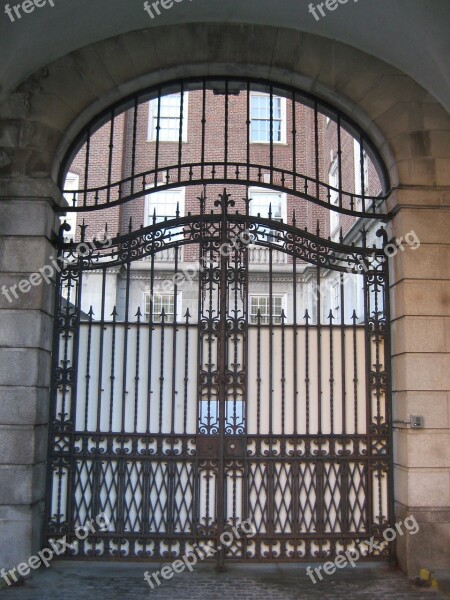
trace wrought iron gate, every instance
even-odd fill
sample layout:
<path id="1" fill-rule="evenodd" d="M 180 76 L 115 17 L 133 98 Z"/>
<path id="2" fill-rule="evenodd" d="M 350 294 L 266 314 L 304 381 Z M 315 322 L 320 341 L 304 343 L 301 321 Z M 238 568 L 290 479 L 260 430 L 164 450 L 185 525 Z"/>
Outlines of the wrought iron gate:
<path id="1" fill-rule="evenodd" d="M 81 225 L 81 239 L 65 241 L 63 224 L 58 242 L 61 269 L 58 274 L 48 478 L 48 539 L 78 540 L 68 556 L 155 560 L 174 559 L 201 545 L 210 547 L 221 565 L 225 559 L 244 560 L 310 561 L 333 557 L 373 537 L 376 543 L 392 522 L 388 302 L 388 277 L 384 229 L 379 230 L 380 245 L 368 244 L 364 228 L 360 244 L 347 244 L 298 227 L 295 210 L 288 222 L 252 212 L 250 193 L 243 200 L 235 186 L 228 189 L 203 188 L 196 213 L 160 220 L 107 240 L 88 241 L 89 227 Z M 98 531 L 79 541 L 75 529 L 104 512 L 110 522 L 110 531 Z M 244 521 L 252 523 L 253 534 L 236 536 L 232 529 Z M 84 300 L 94 288 L 98 297 L 95 308 Z M 388 547 L 366 557 L 370 560 L 390 555 Z M 231 541 L 224 546 L 222 533 L 229 530 Z"/>

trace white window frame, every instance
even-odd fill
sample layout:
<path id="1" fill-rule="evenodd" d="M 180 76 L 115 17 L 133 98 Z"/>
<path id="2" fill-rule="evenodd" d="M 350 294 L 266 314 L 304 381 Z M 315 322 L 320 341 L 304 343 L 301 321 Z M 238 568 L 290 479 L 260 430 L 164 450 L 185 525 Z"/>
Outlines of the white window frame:
<path id="1" fill-rule="evenodd" d="M 151 294 L 150 290 L 144 290 L 142 297 L 142 308 L 143 322 L 149 322 L 160 323 L 163 321 L 153 321 L 153 316 L 149 313 L 149 320 L 147 320 L 147 314 L 146 310 L 147 302 L 147 298 L 150 303 L 150 299 Z M 176 300 L 174 298 L 174 310 L 175 308 L 175 302 L 176 302 L 177 318 L 177 322 L 180 322 L 183 316 L 181 313 L 183 304 L 182 301 L 182 292 L 177 290 Z M 162 291 L 153 291 L 153 296 L 154 298 L 166 296 L 175 297 L 175 290 L 174 290 Z M 171 319 L 166 319 L 164 323 L 169 323 L 173 322 L 173 314 Z M 152 317 L 152 319 L 150 322 L 150 317 Z M 149 305 L 150 310 L 150 304 Z"/>
<path id="2" fill-rule="evenodd" d="M 268 309 L 270 305 L 270 295 L 262 293 L 250 293 L 249 296 L 249 324 L 254 325 L 258 325 L 257 313 L 256 315 L 252 314 L 252 298 L 264 298 L 268 300 Z M 272 294 L 272 298 L 281 299 L 281 313 L 284 311 L 285 317 L 285 324 L 287 320 L 287 294 Z M 261 315 L 261 324 L 266 325 L 270 323 L 270 314 L 265 315 Z M 272 315 L 272 324 L 282 324 L 281 314 L 280 316 L 276 315 L 277 316 Z M 275 322 L 273 318 L 280 319 L 279 322 Z M 269 319 L 266 321 L 265 319 Z"/>
<path id="3" fill-rule="evenodd" d="M 153 123 L 154 119 L 158 117 L 158 98 L 149 101 L 149 115 L 148 122 L 147 141 L 152 142 L 157 142 L 157 131 Z M 183 92 L 183 107 L 182 138 L 182 142 L 187 142 L 188 134 L 188 118 L 189 96 L 189 92 Z M 170 94 L 161 97 L 160 119 L 165 118 L 162 116 L 163 104 L 163 99 L 171 96 L 178 95 L 181 97 L 181 92 Z M 176 140 L 168 140 L 161 137 L 161 130 L 160 128 L 159 142 L 164 143 L 173 143 L 175 144 L 179 142 L 179 134 Z"/>
<path id="4" fill-rule="evenodd" d="M 278 98 L 281 100 L 280 106 L 281 110 L 281 141 L 273 140 L 273 145 L 286 145 L 287 133 L 287 121 L 286 98 L 282 96 L 273 95 L 273 99 Z M 270 94 L 261 92 L 250 92 L 250 122 L 252 121 L 252 98 L 258 96 L 262 96 L 270 98 Z M 250 123 L 250 144 L 263 144 L 265 145 L 270 144 L 270 139 L 265 141 L 252 139 L 252 128 Z M 270 122 L 270 118 L 265 120 Z"/>
<path id="5" fill-rule="evenodd" d="M 74 194 L 69 192 L 72 190 L 78 190 L 80 177 L 78 174 L 69 171 L 66 176 L 64 183 L 64 196 L 70 206 L 73 206 L 73 200 Z M 76 233 L 77 213 L 73 212 L 67 212 L 65 217 L 61 217 L 61 224 L 65 221 L 69 224 L 71 228 L 70 232 L 65 232 L 64 241 L 68 242 L 76 237 Z M 75 207 L 78 202 L 78 194 L 75 194 Z"/>
<path id="6" fill-rule="evenodd" d="M 167 193 L 171 193 L 176 192 L 180 194 L 179 207 L 179 212 L 180 216 L 184 216 L 185 204 L 185 186 L 180 188 L 175 188 L 163 189 L 159 191 L 155 191 L 150 194 L 146 194 L 145 199 L 145 204 L 144 211 L 145 209 L 144 220 L 144 227 L 148 226 L 153 224 L 153 214 L 150 207 L 152 203 L 152 198 L 156 198 L 157 194 Z M 155 185 L 151 185 L 146 187 L 149 189 L 155 189 Z M 172 216 L 175 218 L 175 215 Z"/>
<path id="7" fill-rule="evenodd" d="M 286 223 L 287 219 L 287 194 L 283 192 L 278 192 L 278 191 L 265 188 L 253 187 L 248 189 L 248 196 L 250 200 L 253 200 L 254 195 L 264 196 L 279 196 L 281 200 L 281 222 Z M 252 212 L 252 202 L 250 202 L 249 207 L 249 212 L 250 216 L 258 216 L 258 214 Z M 268 215 L 261 215 L 261 218 L 268 218 Z M 267 208 L 269 208 L 269 202 Z M 270 231 L 268 228 L 268 232 Z"/>
<path id="8" fill-rule="evenodd" d="M 330 236 L 333 241 L 340 238 L 339 237 L 340 214 L 334 211 L 330 210 Z M 333 161 L 330 167 L 329 172 L 329 185 L 337 189 L 339 188 L 339 171 L 338 158 L 336 157 Z M 330 190 L 330 205 L 339 206 L 339 192 L 334 190 Z"/>

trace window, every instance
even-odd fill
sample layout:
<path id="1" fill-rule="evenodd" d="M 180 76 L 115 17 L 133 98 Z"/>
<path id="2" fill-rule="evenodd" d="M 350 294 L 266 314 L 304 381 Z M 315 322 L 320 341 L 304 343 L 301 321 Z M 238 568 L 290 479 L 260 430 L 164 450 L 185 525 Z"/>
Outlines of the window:
<path id="1" fill-rule="evenodd" d="M 270 324 L 270 296 L 266 295 L 261 296 L 250 296 L 250 324 L 258 324 L 258 312 L 259 310 L 260 317 L 259 324 Z M 283 296 L 272 296 L 272 324 L 281 324 L 282 320 L 283 302 Z"/>
<path id="2" fill-rule="evenodd" d="M 174 318 L 175 299 L 173 293 L 161 294 L 153 294 L 153 306 L 151 306 L 151 293 L 145 293 L 144 300 L 144 318 L 146 322 L 150 322 L 150 317 L 152 317 L 151 322 L 156 323 L 162 323 L 162 314 L 163 308 L 165 316 L 164 322 L 168 323 L 173 322 Z M 152 316 L 150 312 L 152 308 Z"/>
<path id="3" fill-rule="evenodd" d="M 332 164 L 330 168 L 329 175 L 329 185 L 333 188 L 337 189 L 330 189 L 330 204 L 335 206 L 339 206 L 339 194 L 338 190 L 339 186 L 338 159 L 335 159 Z M 332 240 L 336 241 L 339 237 L 339 225 L 340 221 L 339 217 L 339 213 L 330 210 L 330 235 Z"/>
<path id="4" fill-rule="evenodd" d="M 339 313 L 340 303 L 340 282 L 338 281 L 333 284 L 331 290 L 331 308 L 335 317 L 337 317 Z"/>
<path id="5" fill-rule="evenodd" d="M 184 188 L 165 190 L 158 192 L 154 192 L 146 196 L 144 225 L 147 226 L 153 224 L 154 215 L 156 215 L 156 223 L 161 222 L 167 219 L 176 218 L 177 208 L 181 217 L 184 212 Z"/>
<path id="6" fill-rule="evenodd" d="M 251 93 L 251 143 L 269 143 L 271 138 L 271 98 L 269 94 L 255 93 Z M 272 96 L 272 134 L 274 143 L 286 143 L 286 99 L 278 96 Z"/>
<path id="7" fill-rule="evenodd" d="M 188 93 L 184 93 L 183 98 L 183 114 L 181 114 L 181 94 L 177 93 L 164 96 L 161 96 L 159 110 L 159 141 L 164 142 L 178 142 L 180 135 L 180 118 L 182 121 L 182 141 L 187 141 L 188 103 Z M 156 141 L 158 137 L 157 135 L 158 119 L 158 98 L 149 102 L 149 126 L 148 137 L 149 141 Z"/>
<path id="8" fill-rule="evenodd" d="M 77 205 L 77 197 L 79 195 L 73 192 L 79 189 L 79 175 L 68 171 L 64 184 L 64 196 L 68 203 L 68 205 L 72 207 Z M 68 212 L 65 217 L 61 217 L 61 222 L 65 221 L 70 225 L 71 229 L 69 232 L 65 232 L 64 239 L 68 243 L 71 239 L 75 239 L 76 233 L 77 213 Z"/>
<path id="9" fill-rule="evenodd" d="M 364 187 L 364 194 L 367 194 L 369 190 L 369 162 L 367 153 L 364 150 L 363 155 L 363 165 Z"/>
<path id="10" fill-rule="evenodd" d="M 286 196 L 285 194 L 262 189 L 249 189 L 250 205 L 250 209 L 249 207 L 250 216 L 259 216 L 263 218 L 269 218 L 269 214 L 272 221 L 282 222 L 285 218 L 286 214 Z M 265 235 L 266 241 L 274 242 L 278 242 L 277 232 L 268 228 L 261 231 L 264 237 Z"/>

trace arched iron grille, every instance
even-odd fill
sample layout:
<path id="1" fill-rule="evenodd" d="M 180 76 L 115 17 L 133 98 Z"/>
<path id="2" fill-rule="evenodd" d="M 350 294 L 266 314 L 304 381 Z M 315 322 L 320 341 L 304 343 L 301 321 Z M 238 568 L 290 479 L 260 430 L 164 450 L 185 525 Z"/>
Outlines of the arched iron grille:
<path id="1" fill-rule="evenodd" d="M 202 183 L 257 185 L 286 192 L 340 213 L 369 217 L 382 215 L 385 201 L 389 194 L 389 179 L 378 151 L 364 131 L 341 112 L 311 95 L 282 85 L 248 79 L 210 77 L 169 83 L 139 93 L 110 108 L 88 125 L 76 140 L 67 154 L 61 173 L 60 187 L 64 190 L 64 177 L 76 157 L 84 163 L 83 176 L 79 190 L 69 190 L 69 211 L 88 211 L 124 203 L 148 193 L 148 187 L 157 185 L 159 190 Z M 321 147 L 324 127 L 332 129 L 336 140 L 337 186 L 330 185 L 321 166 Z M 352 137 L 357 145 L 357 178 L 361 184 L 360 192 L 345 187 L 344 137 Z M 123 148 L 114 143 L 118 127 L 126 129 L 127 163 L 119 178 L 113 178 L 115 160 L 122 156 Z M 153 147 L 144 160 L 139 160 L 139 130 L 143 127 L 148 128 L 148 138 Z M 187 120 L 196 134 L 195 150 L 190 152 L 185 141 Z M 366 184 L 366 160 L 376 173 L 377 185 L 370 191 Z M 92 154 L 102 155 L 102 176 L 99 184 L 98 172 L 93 175 Z M 307 129 L 309 136 L 308 161 L 304 164 L 299 161 Z M 162 107 L 162 99 L 176 95 L 180 97 L 177 106 Z M 280 146 L 288 146 L 281 166 L 277 164 Z M 195 97 L 189 100 L 196 108 L 195 114 L 188 114 L 187 94 Z M 169 119 L 173 122 L 169 130 L 170 140 L 162 136 Z M 251 104 L 257 96 L 265 97 L 265 105 Z M 164 148 L 169 140 L 174 146 L 168 154 Z M 334 193 L 338 195 L 337 205 L 331 202 Z M 278 125 L 283 121 L 283 133 Z M 261 143 L 267 147 L 261 152 Z"/>
<path id="2" fill-rule="evenodd" d="M 392 523 L 388 279 L 385 232 L 377 223 L 388 220 L 383 210 L 388 184 L 381 161 L 367 138 L 341 114 L 306 94 L 261 81 L 210 78 L 169 84 L 137 95 L 102 115 L 84 131 L 65 161 L 61 183 L 71 171 L 82 182 L 68 192 L 72 212 L 83 214 L 79 232 L 66 239 L 67 223 L 62 225 L 57 245 L 59 249 L 48 480 L 48 537 L 76 540 L 76 528 L 104 512 L 110 521 L 110 531 L 93 533 L 67 552 L 67 556 L 155 560 L 174 559 L 203 544 L 216 559 L 308 561 L 326 559 L 355 548 L 364 538 L 382 542 L 383 530 Z M 168 206 L 167 191 L 186 189 L 183 203 L 172 201 L 172 214 L 158 212 L 155 196 Z M 252 523 L 255 535 L 237 537 L 233 529 L 246 519 Z M 94 238 L 102 218 L 114 238 Z M 392 550 L 384 546 L 363 558 L 386 558 Z M 224 531 L 235 537 L 227 547 L 221 542 Z M 330 213 L 341 215 L 338 227 L 333 229 Z"/>

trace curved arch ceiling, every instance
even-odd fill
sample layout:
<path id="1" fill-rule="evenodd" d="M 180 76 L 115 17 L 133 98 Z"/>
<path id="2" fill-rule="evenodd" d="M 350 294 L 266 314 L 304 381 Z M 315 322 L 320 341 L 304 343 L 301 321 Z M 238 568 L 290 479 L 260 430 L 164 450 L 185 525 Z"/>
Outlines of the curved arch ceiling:
<path id="1" fill-rule="evenodd" d="M 176 0 L 172 8 L 163 11 L 153 21 L 143 8 L 143 0 L 47 0 L 46 5 L 12 22 L 5 13 L 3 1 L 0 10 L 0 97 L 4 95 L 39 68 L 75 50 L 104 39 L 138 29 L 186 22 L 238 22 L 294 28 L 340 41 L 373 55 L 400 69 L 419 83 L 450 111 L 450 0 L 349 0 L 332 12 L 326 10 L 326 16 L 317 21 L 308 10 L 309 4 L 318 5 L 319 0 L 214 0 Z M 10 5 L 17 5 L 16 0 L 11 0 Z"/>

